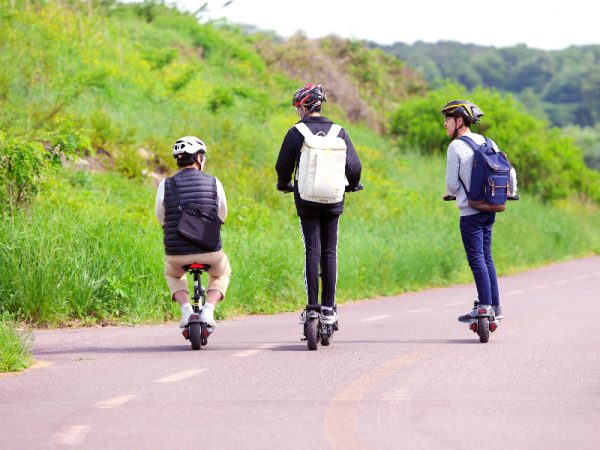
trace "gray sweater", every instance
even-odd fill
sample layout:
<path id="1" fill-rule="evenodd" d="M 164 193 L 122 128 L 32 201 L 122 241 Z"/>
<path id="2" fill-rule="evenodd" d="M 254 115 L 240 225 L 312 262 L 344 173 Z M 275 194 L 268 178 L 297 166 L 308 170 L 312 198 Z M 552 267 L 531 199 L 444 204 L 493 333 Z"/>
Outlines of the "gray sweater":
<path id="1" fill-rule="evenodd" d="M 459 176 L 467 187 L 470 187 L 471 177 L 471 171 L 474 152 L 469 144 L 459 139 L 455 139 L 449 144 L 447 154 L 446 187 L 446 194 L 452 195 L 456 195 L 456 206 L 459 208 L 461 216 L 473 215 L 480 212 L 468 206 L 468 200 L 465 192 L 459 180 Z M 515 195 L 517 191 L 517 184 L 516 173 L 513 167 L 510 173 L 510 195 Z M 464 135 L 469 137 L 476 143 L 481 145 L 486 141 L 482 135 L 473 133 L 469 131 Z M 494 150 L 499 151 L 497 145 L 492 141 Z"/>

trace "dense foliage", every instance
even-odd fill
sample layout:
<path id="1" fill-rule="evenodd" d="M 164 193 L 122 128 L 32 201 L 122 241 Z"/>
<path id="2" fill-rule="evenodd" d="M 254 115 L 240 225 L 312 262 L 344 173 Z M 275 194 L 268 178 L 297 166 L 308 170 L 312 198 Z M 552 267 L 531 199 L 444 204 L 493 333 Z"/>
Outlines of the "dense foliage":
<path id="1" fill-rule="evenodd" d="M 529 111 L 536 112 L 556 126 L 575 124 L 584 127 L 592 127 L 600 121 L 600 45 L 574 46 L 558 51 L 548 51 L 529 48 L 525 45 L 503 48 L 488 47 L 444 41 L 433 44 L 418 42 L 413 45 L 398 43 L 388 46 L 371 45 L 385 50 L 406 61 L 420 72 L 429 83 L 436 84 L 449 79 L 460 83 L 470 89 L 481 86 L 512 93 L 528 106 Z"/>
<path id="2" fill-rule="evenodd" d="M 471 128 L 493 139 L 509 156 L 519 175 L 519 185 L 530 192 L 538 194 L 545 200 L 563 198 L 580 192 L 600 203 L 600 174 L 586 167 L 581 149 L 576 146 L 572 138 L 562 136 L 560 130 L 548 126 L 545 122 L 526 113 L 523 106 L 512 98 L 483 88 L 478 88 L 468 93 L 462 86 L 449 84 L 440 89 L 430 92 L 426 97 L 414 97 L 403 102 L 393 116 L 392 133 L 401 137 L 405 144 L 425 154 L 445 154 L 448 139 L 442 125 L 443 117 L 440 113 L 442 106 L 451 99 L 468 98 L 475 102 L 485 114 L 480 123 Z"/>

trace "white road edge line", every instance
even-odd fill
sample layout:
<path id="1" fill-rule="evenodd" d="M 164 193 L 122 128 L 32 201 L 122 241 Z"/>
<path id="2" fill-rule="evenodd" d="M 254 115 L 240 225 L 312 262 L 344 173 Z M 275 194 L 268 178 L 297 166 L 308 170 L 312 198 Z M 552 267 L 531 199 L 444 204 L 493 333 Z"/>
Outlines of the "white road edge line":
<path id="1" fill-rule="evenodd" d="M 443 306 L 450 307 L 451 307 L 463 305 L 466 303 L 464 302 L 460 301 L 462 302 L 455 302 L 446 304 Z"/>
<path id="2" fill-rule="evenodd" d="M 560 281 L 556 281 L 551 284 L 555 285 L 563 285 L 568 283 L 568 280 L 558 280 Z"/>
<path id="3" fill-rule="evenodd" d="M 102 409 L 107 409 L 119 407 L 135 398 L 135 395 L 123 395 L 115 397 L 108 399 L 102 400 L 96 403 L 96 407 Z"/>
<path id="4" fill-rule="evenodd" d="M 170 375 L 157 380 L 155 382 L 163 383 L 176 382 L 184 380 L 194 376 L 206 370 L 207 369 L 191 369 L 186 371 L 181 372 Z"/>
<path id="5" fill-rule="evenodd" d="M 503 295 L 505 296 L 509 296 L 516 295 L 526 292 L 522 290 L 516 290 L 514 291 L 509 292 L 505 294 Z"/>
<path id="6" fill-rule="evenodd" d="M 588 276 L 586 275 L 581 275 L 576 277 L 575 276 L 574 280 L 582 280 L 588 278 Z"/>
<path id="7" fill-rule="evenodd" d="M 368 318 L 362 319 L 363 322 L 368 322 L 381 320 L 391 317 L 388 315 L 379 315 L 377 316 L 370 317 Z"/>
<path id="8" fill-rule="evenodd" d="M 87 434 L 90 430 L 92 426 L 84 425 L 74 425 L 76 426 L 65 427 L 58 432 L 54 434 L 53 441 L 57 442 L 64 445 L 81 445 L 83 442 Z"/>
<path id="9" fill-rule="evenodd" d="M 544 285 L 546 284 L 542 285 L 539 285 L 531 287 L 530 290 L 538 290 L 543 289 L 548 287 L 548 285 Z"/>
<path id="10" fill-rule="evenodd" d="M 430 310 L 426 308 L 425 308 L 423 309 L 416 309 L 405 311 L 408 313 L 417 313 L 426 312 Z"/>

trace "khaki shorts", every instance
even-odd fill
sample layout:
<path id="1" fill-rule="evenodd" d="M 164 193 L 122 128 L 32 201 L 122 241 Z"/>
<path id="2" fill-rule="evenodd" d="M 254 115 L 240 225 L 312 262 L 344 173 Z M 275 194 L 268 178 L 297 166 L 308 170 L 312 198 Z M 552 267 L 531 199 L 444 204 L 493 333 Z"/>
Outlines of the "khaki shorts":
<path id="1" fill-rule="evenodd" d="M 188 291 L 186 272 L 183 266 L 194 263 L 207 264 L 211 266 L 208 272 L 208 285 L 207 290 L 218 290 L 225 298 L 225 294 L 228 287 L 231 275 L 231 268 L 226 254 L 222 250 L 215 252 L 184 255 L 166 255 L 165 260 L 165 275 L 170 291 L 171 295 L 179 291 Z"/>

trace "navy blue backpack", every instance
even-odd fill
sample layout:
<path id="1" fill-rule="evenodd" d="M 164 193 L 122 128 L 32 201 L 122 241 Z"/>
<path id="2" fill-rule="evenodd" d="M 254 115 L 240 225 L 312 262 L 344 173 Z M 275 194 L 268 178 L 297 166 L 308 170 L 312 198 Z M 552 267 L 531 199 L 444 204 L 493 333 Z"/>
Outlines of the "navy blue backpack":
<path id="1" fill-rule="evenodd" d="M 470 189 L 467 189 L 463 181 L 459 178 L 461 184 L 466 192 L 469 206 L 479 211 L 488 212 L 500 212 L 505 210 L 505 204 L 511 192 L 510 185 L 510 173 L 512 166 L 504 153 L 499 151 L 494 151 L 492 142 L 486 136 L 485 143 L 481 145 L 477 144 L 470 138 L 465 135 L 459 138 L 470 145 L 474 152 L 473 164 L 471 174 Z"/>

